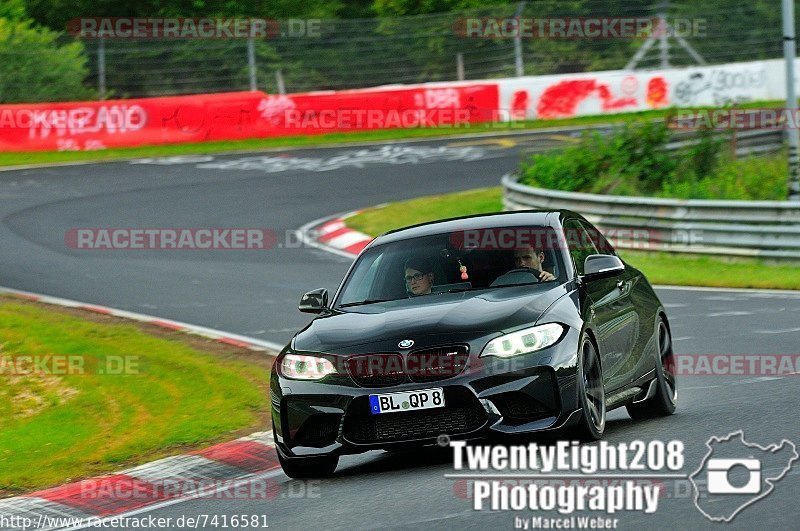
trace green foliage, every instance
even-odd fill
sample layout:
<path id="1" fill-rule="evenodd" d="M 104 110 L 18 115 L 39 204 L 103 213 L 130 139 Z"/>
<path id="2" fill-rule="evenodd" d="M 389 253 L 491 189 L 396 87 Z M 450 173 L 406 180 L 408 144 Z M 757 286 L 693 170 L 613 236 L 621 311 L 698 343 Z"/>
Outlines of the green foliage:
<path id="1" fill-rule="evenodd" d="M 38 22 L 60 31 L 64 30 L 71 19 L 83 17 L 183 17 L 187 18 L 212 16 L 229 17 L 258 17 L 279 19 L 294 18 L 336 18 L 344 8 L 344 2 L 336 0 L 304 0 L 300 2 L 293 0 L 106 0 L 25 0 L 28 14 Z M 354 2 L 358 5 L 364 2 Z"/>
<path id="2" fill-rule="evenodd" d="M 196 92 L 215 92 L 248 89 L 247 43 L 243 40 L 149 40 L 111 39 L 106 42 L 106 84 L 116 97 L 155 96 Z M 181 17 L 186 18 L 209 17 L 252 17 L 278 19 L 334 19 L 340 15 L 372 16 L 369 0 L 357 0 L 348 2 L 325 0 L 199 0 L 26 0 L 28 14 L 41 24 L 60 31 L 66 28 L 70 20 L 83 17 Z M 282 68 L 289 90 L 322 86 L 326 82 L 313 66 L 313 52 L 297 60 L 289 54 L 278 56 L 276 39 L 256 42 L 256 59 L 259 87 L 275 92 L 274 71 Z M 98 41 L 87 39 L 84 43 L 89 61 L 89 70 L 93 75 L 84 80 L 88 86 L 96 86 Z M 285 39 L 283 45 L 290 51 L 305 39 Z M 310 45 L 318 45 L 317 39 L 308 39 Z M 307 85 L 301 88 L 295 79 L 300 79 Z M 339 61 L 349 58 L 342 56 Z"/>
<path id="3" fill-rule="evenodd" d="M 508 0 L 373 0 L 373 9 L 378 16 L 385 17 L 390 17 L 414 15 L 436 13 L 484 7 L 493 5 L 497 5 L 513 3 Z"/>
<path id="4" fill-rule="evenodd" d="M 586 190 L 591 181 L 591 176 L 601 174 L 600 166 L 606 146 L 598 134 L 583 133 L 580 149 L 574 146 L 557 153 L 532 155 L 527 161 L 523 160 L 521 164 L 521 174 L 523 183 L 545 188 L 568 191 Z M 591 151 L 593 156 L 585 156 L 586 151 Z"/>
<path id="5" fill-rule="evenodd" d="M 275 72 L 280 69 L 289 92 L 355 88 L 385 84 L 450 81 L 456 77 L 456 56 L 462 55 L 466 79 L 487 79 L 515 76 L 514 43 L 510 38 L 467 38 L 461 32 L 464 19 L 498 19 L 514 17 L 520 3 L 514 0 L 283 0 L 0 0 L 0 16 L 20 17 L 20 8 L 39 24 L 62 32 L 71 19 L 82 17 L 264 17 L 278 19 L 324 19 L 322 37 L 270 39 L 258 53 L 259 88 L 275 91 Z M 677 29 L 708 64 L 779 57 L 781 53 L 780 12 L 770 2 L 743 0 L 718 0 L 711 5 L 698 1 L 673 0 L 662 5 L 654 0 L 538 0 L 525 3 L 523 18 L 537 20 L 599 17 L 652 18 L 664 9 L 668 21 L 695 24 Z M 203 41 L 198 45 L 184 46 L 174 41 L 135 43 L 120 41 L 123 48 L 130 44 L 131 51 L 107 56 L 107 85 L 121 97 L 247 89 L 246 55 L 237 44 Z M 646 36 L 601 39 L 545 36 L 525 37 L 522 42 L 524 73 L 530 75 L 622 69 L 646 41 Z M 696 65 L 696 61 L 673 37 L 669 41 L 669 62 L 674 66 Z M 659 68 L 661 59 L 656 45 L 640 61 L 639 68 Z M 92 72 L 96 72 L 95 43 L 86 42 Z M 718 104 L 729 103 L 728 90 L 714 90 Z M 685 105 L 690 105 L 694 88 L 684 83 Z M 716 80 L 715 88 L 724 87 L 732 80 Z M 766 83 L 766 79 L 753 77 L 747 83 Z M 199 50 L 186 61 L 187 50 Z M 86 84 L 96 86 L 96 81 L 90 77 Z"/>
<path id="6" fill-rule="evenodd" d="M 664 125 L 657 122 L 646 122 L 641 124 L 633 123 L 627 124 L 619 134 L 613 137 L 609 147 L 610 152 L 608 173 L 614 177 L 616 182 L 632 181 L 639 184 L 643 190 L 648 191 L 657 189 L 662 181 L 674 171 L 675 162 L 673 156 L 663 149 L 669 139 L 669 131 Z"/>
<path id="7" fill-rule="evenodd" d="M 247 41 L 238 39 L 208 41 L 196 39 L 161 41 L 109 39 L 105 44 L 106 56 L 106 83 L 114 92 L 114 97 L 132 97 L 144 95 L 154 96 L 192 92 L 219 92 L 248 89 Z M 274 47 L 267 41 L 257 41 L 255 48 L 256 62 L 259 67 L 259 81 L 261 88 L 269 79 L 265 71 L 276 58 Z M 97 40 L 89 40 L 86 44 L 87 52 L 92 62 L 91 70 L 96 72 Z M 90 85 L 97 82 L 93 79 L 89 79 Z"/>
<path id="8" fill-rule="evenodd" d="M 48 29 L 34 26 L 31 21 L 0 18 L 0 103 L 50 101 L 91 98 L 93 93 L 82 85 L 88 72 L 82 43 L 76 42 L 60 45 L 57 41 L 59 34 Z"/>
<path id="9" fill-rule="evenodd" d="M 625 124 L 615 135 L 607 137 L 596 132 L 584 133 L 579 143 L 560 152 L 534 155 L 522 164 L 522 172 L 526 181 L 541 187 L 572 191 L 586 191 L 596 193 L 628 194 L 640 190 L 652 192 L 661 189 L 661 183 L 675 170 L 675 158 L 663 149 L 669 138 L 669 132 L 663 124 L 652 122 Z"/>
<path id="10" fill-rule="evenodd" d="M 723 157 L 713 173 L 699 178 L 690 174 L 690 178 L 665 183 L 660 195 L 665 197 L 713 199 L 756 200 L 785 200 L 787 192 L 787 158 L 783 154 L 769 157 L 751 157 L 735 160 Z"/>
<path id="11" fill-rule="evenodd" d="M 726 199 L 785 199 L 787 186 L 786 158 L 782 155 L 734 160 L 725 152 L 726 138 L 715 131 L 699 131 L 696 143 L 677 151 L 668 151 L 664 148 L 670 140 L 670 132 L 664 123 L 649 122 L 641 123 L 631 122 L 609 136 L 586 132 L 578 143 L 561 151 L 534 155 L 521 164 L 521 182 L 539 187 L 559 190 L 630 196 L 658 196 L 679 198 Z"/>
<path id="12" fill-rule="evenodd" d="M 0 18 L 4 18 L 12 20 L 20 20 L 24 18 L 26 13 L 24 0 L 3 0 L 0 4 Z"/>
<path id="13" fill-rule="evenodd" d="M 679 173 L 683 175 L 691 175 L 696 178 L 703 178 L 710 175 L 717 165 L 723 147 L 727 139 L 722 135 L 709 128 L 703 128 L 698 133 L 697 137 L 698 143 L 687 148 L 684 160 L 684 166 Z"/>

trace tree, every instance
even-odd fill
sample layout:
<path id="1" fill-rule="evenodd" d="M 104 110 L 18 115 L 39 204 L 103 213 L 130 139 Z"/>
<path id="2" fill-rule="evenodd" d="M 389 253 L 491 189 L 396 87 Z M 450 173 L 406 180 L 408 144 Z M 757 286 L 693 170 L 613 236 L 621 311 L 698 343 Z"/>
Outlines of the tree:
<path id="1" fill-rule="evenodd" d="M 378 16 L 385 17 L 390 17 L 436 13 L 440 13 L 461 10 L 487 7 L 497 5 L 516 3 L 508 0 L 374 0 L 373 5 L 373 9 Z"/>
<path id="2" fill-rule="evenodd" d="M 82 44 L 76 41 L 60 46 L 57 41 L 59 34 L 48 29 L 35 26 L 32 21 L 23 19 L 0 18 L 0 103 L 85 99 L 93 97 L 92 92 L 84 87 L 83 82 L 88 73 Z"/>
<path id="3" fill-rule="evenodd" d="M 65 30 L 70 20 L 83 17 L 181 17 L 185 18 L 206 17 L 255 17 L 279 19 L 294 18 L 314 18 L 329 19 L 336 18 L 345 6 L 341 0 L 305 0 L 301 2 L 294 0 L 24 0 L 29 16 L 39 23 L 58 31 Z M 353 5 L 364 4 L 350 1 Z"/>
<path id="4" fill-rule="evenodd" d="M 26 15 L 25 5 L 23 0 L 5 0 L 0 3 L 0 18 L 4 18 L 12 20 L 22 20 Z"/>

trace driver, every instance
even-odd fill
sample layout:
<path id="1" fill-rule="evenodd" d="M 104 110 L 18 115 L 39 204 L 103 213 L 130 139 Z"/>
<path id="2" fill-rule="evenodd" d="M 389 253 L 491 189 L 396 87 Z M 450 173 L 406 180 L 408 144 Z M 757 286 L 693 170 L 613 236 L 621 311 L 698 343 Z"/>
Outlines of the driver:
<path id="1" fill-rule="evenodd" d="M 526 268 L 535 270 L 539 272 L 538 276 L 541 281 L 550 281 L 555 280 L 555 276 L 541 267 L 545 257 L 543 251 L 535 249 L 530 246 L 527 246 L 516 249 L 514 252 L 515 268 Z"/>
<path id="2" fill-rule="evenodd" d="M 433 264 L 431 260 L 426 258 L 417 257 L 406 260 L 404 267 L 404 278 L 407 292 L 411 296 L 427 295 L 431 293 L 432 287 L 434 281 Z"/>

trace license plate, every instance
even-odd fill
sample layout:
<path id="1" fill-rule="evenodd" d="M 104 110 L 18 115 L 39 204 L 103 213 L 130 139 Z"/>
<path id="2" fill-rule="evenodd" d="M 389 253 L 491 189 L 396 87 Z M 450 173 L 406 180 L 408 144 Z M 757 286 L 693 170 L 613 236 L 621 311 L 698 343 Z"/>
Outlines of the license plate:
<path id="1" fill-rule="evenodd" d="M 372 414 L 378 414 L 420 410 L 434 408 L 445 407 L 443 388 L 434 388 L 428 389 L 377 395 L 369 395 L 370 403 L 370 410 Z"/>

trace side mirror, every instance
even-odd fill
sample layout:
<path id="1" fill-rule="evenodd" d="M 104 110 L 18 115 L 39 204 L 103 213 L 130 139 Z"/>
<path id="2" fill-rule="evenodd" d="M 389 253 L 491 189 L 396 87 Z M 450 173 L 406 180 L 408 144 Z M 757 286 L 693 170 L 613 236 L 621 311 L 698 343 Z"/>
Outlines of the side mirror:
<path id="1" fill-rule="evenodd" d="M 326 309 L 328 304 L 328 291 L 324 288 L 320 288 L 306 293 L 303 296 L 298 307 L 300 312 L 309 313 L 319 313 Z"/>
<path id="2" fill-rule="evenodd" d="M 584 264 L 584 272 L 583 277 L 587 280 L 592 280 L 616 275 L 624 271 L 625 267 L 623 263 L 617 256 L 609 255 L 594 254 L 586 257 Z"/>

